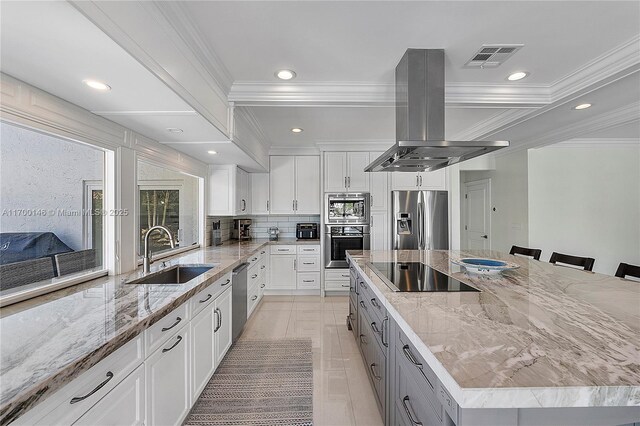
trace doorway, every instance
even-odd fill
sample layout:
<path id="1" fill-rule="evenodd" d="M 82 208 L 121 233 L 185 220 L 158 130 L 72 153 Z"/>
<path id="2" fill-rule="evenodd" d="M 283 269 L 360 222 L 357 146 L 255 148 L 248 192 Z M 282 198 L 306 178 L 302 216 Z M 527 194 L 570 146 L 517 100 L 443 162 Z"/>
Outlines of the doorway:
<path id="1" fill-rule="evenodd" d="M 487 249 L 491 249 L 491 179 L 484 179 L 476 181 L 463 183 L 463 199 L 461 204 L 463 209 L 463 249 L 478 250 Z"/>

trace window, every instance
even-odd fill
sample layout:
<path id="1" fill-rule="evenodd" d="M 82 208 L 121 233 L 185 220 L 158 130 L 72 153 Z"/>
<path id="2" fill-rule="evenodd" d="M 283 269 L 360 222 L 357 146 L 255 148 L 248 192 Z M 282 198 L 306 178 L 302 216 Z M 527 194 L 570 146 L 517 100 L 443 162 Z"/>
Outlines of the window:
<path id="1" fill-rule="evenodd" d="M 0 122 L 0 295 L 51 285 L 66 279 L 75 278 L 104 270 L 104 241 L 103 188 L 105 168 L 105 151 L 91 146 Z"/>
<path id="2" fill-rule="evenodd" d="M 142 161 L 138 161 L 138 247 L 139 253 L 142 257 L 144 250 L 144 237 L 150 228 L 157 225 L 164 226 L 170 231 L 176 242 L 176 247 L 181 248 L 198 245 L 199 239 L 199 179 L 195 177 L 161 167 Z M 163 232 L 156 231 L 149 235 L 149 245 L 151 253 L 156 256 L 171 249 L 169 237 Z"/>

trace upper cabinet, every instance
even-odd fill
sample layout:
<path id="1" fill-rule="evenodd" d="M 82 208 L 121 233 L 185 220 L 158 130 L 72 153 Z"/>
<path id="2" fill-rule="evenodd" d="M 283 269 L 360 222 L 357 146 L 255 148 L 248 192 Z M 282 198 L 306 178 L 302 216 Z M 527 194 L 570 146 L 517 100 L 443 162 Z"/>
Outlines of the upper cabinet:
<path id="1" fill-rule="evenodd" d="M 255 215 L 264 215 L 269 214 L 269 173 L 251 173 L 250 185 L 251 189 L 251 212 Z"/>
<path id="2" fill-rule="evenodd" d="M 269 199 L 269 214 L 320 214 L 320 179 L 319 156 L 271 156 L 270 160 Z"/>
<path id="3" fill-rule="evenodd" d="M 249 214 L 251 210 L 250 201 L 250 183 L 248 173 L 234 165 L 211 165 L 209 168 L 208 191 L 208 209 L 207 214 L 213 216 L 229 216 Z"/>
<path id="4" fill-rule="evenodd" d="M 388 207 L 390 198 L 389 181 L 389 172 L 369 172 L 370 202 L 370 211 L 386 211 Z M 382 152 L 370 152 L 370 158 L 374 159 L 382 155 Z"/>
<path id="5" fill-rule="evenodd" d="M 369 152 L 325 152 L 324 175 L 324 188 L 326 192 L 369 192 L 369 180 L 368 173 L 364 172 L 365 167 L 369 164 L 370 160 Z"/>
<path id="6" fill-rule="evenodd" d="M 391 172 L 392 190 L 446 190 L 446 169 L 440 169 L 432 172 Z"/>

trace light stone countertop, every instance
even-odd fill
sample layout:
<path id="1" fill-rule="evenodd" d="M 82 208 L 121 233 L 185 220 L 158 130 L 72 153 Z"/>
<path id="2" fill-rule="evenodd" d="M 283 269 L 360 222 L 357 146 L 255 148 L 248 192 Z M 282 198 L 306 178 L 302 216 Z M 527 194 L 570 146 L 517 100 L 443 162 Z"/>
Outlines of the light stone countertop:
<path id="1" fill-rule="evenodd" d="M 124 284 L 143 275 L 140 268 L 132 273 L 104 277 L 41 296 L 0 309 L 0 424 L 5 424 L 53 393 L 110 354 L 193 296 L 248 259 L 251 255 L 268 244 L 320 244 L 319 240 L 300 240 L 284 238 L 277 241 L 262 239 L 239 242 L 231 240 L 222 245 L 189 251 L 163 260 L 168 267 L 178 264 L 218 264 L 214 268 L 186 284 L 174 285 Z M 161 261 L 156 261 L 151 268 L 152 272 L 160 269 Z"/>
<path id="2" fill-rule="evenodd" d="M 348 252 L 352 262 L 384 303 L 390 314 L 409 338 L 462 408 L 588 407 L 599 406 L 640 406 L 640 283 L 633 281 L 509 255 L 493 251 L 405 251 Z M 482 292 L 429 293 L 403 293 L 391 291 L 380 277 L 368 266 L 368 262 L 394 260 L 419 261 L 476 288 Z M 450 256 L 497 258 L 518 263 L 521 268 L 492 277 L 467 274 L 448 260 Z"/>

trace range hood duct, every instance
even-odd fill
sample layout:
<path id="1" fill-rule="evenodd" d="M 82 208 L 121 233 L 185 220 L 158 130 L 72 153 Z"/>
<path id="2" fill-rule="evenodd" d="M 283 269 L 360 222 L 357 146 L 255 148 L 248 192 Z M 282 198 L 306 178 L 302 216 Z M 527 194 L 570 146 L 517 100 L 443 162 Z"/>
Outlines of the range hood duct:
<path id="1" fill-rule="evenodd" d="M 444 135 L 445 109 L 444 88 L 444 49 L 408 49 L 397 66 L 395 71 L 396 85 L 395 101 L 396 113 L 396 144 L 365 168 L 366 172 L 389 171 L 410 172 L 433 171 L 509 146 L 509 141 L 446 141 Z"/>

